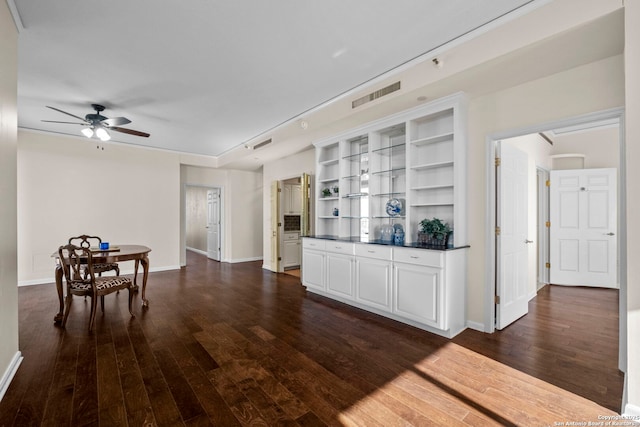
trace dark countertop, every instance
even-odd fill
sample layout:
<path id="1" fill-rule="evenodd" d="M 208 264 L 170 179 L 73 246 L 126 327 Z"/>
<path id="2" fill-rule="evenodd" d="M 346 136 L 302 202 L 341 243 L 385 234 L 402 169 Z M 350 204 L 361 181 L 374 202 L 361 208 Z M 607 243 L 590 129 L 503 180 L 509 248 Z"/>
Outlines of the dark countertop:
<path id="1" fill-rule="evenodd" d="M 403 245 L 397 245 L 377 239 L 366 241 L 357 236 L 347 237 L 341 237 L 330 235 L 312 235 L 308 236 L 302 236 L 304 237 L 328 240 L 345 242 L 358 243 L 381 245 L 398 247 L 411 248 L 435 250 L 445 251 L 461 249 L 470 247 L 469 245 L 454 247 L 445 247 L 412 243 L 406 243 Z"/>

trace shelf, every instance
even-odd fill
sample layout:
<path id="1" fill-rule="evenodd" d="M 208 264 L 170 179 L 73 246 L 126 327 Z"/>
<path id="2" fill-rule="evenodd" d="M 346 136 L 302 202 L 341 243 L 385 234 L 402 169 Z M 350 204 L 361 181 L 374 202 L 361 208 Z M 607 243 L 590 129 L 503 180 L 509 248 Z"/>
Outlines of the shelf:
<path id="1" fill-rule="evenodd" d="M 410 207 L 421 207 L 440 206 L 454 206 L 453 202 L 434 202 L 430 203 L 421 203 L 411 204 Z"/>
<path id="2" fill-rule="evenodd" d="M 362 158 L 368 156 L 368 152 L 362 152 L 364 153 L 359 153 L 350 155 L 343 157 L 344 160 L 351 161 L 360 161 L 361 159 Z M 367 159 L 366 159 L 367 161 L 369 160 Z"/>
<path id="3" fill-rule="evenodd" d="M 370 195 L 367 193 L 350 193 L 352 194 L 347 194 L 342 197 L 345 198 L 355 198 L 366 197 Z"/>
<path id="4" fill-rule="evenodd" d="M 340 216 L 336 216 L 330 215 L 332 216 L 318 216 L 319 219 L 338 219 L 339 217 Z"/>
<path id="5" fill-rule="evenodd" d="M 321 201 L 324 201 L 339 200 L 339 197 L 335 196 L 336 197 L 332 196 L 333 197 L 321 197 L 317 200 Z"/>
<path id="6" fill-rule="evenodd" d="M 406 168 L 402 167 L 404 168 L 396 168 L 388 170 L 371 172 L 371 175 L 377 175 L 390 174 L 396 172 L 402 172 L 406 170 Z"/>
<path id="7" fill-rule="evenodd" d="M 373 150 L 372 149 L 372 153 L 374 153 L 382 155 L 392 155 L 398 153 L 405 152 L 406 150 L 406 144 L 402 143 L 403 144 L 398 144 Z"/>
<path id="8" fill-rule="evenodd" d="M 372 197 L 387 197 L 399 195 L 403 195 L 407 194 L 404 192 L 391 192 L 389 193 L 379 193 L 371 194 Z"/>
<path id="9" fill-rule="evenodd" d="M 330 159 L 322 161 L 319 161 L 319 165 L 324 166 L 328 166 L 340 163 L 338 158 L 333 158 L 335 159 Z"/>
<path id="10" fill-rule="evenodd" d="M 454 188 L 454 184 L 444 184 L 442 185 L 433 185 L 416 187 L 412 187 L 411 190 L 419 191 L 426 190 L 442 189 L 449 188 Z"/>
<path id="11" fill-rule="evenodd" d="M 453 166 L 455 162 L 451 161 L 447 161 L 445 162 L 440 162 L 423 164 L 423 165 L 412 166 L 411 169 L 414 170 L 420 170 L 433 169 L 446 167 Z"/>
<path id="12" fill-rule="evenodd" d="M 405 215 L 401 215 L 393 217 L 388 215 L 375 215 L 377 216 L 373 216 L 373 218 L 378 219 L 392 219 L 390 220 L 399 219 L 405 219 L 406 217 Z"/>
<path id="13" fill-rule="evenodd" d="M 423 138 L 411 141 L 412 145 L 419 146 L 430 144 L 447 141 L 452 139 L 454 135 L 453 131 L 444 134 Z"/>
<path id="14" fill-rule="evenodd" d="M 364 176 L 366 180 L 367 178 L 365 177 L 369 174 L 368 173 L 364 173 L 366 174 L 354 175 L 343 177 L 341 179 L 349 180 L 358 179 L 362 179 Z"/>
<path id="15" fill-rule="evenodd" d="M 364 216 L 344 216 L 341 218 L 346 219 L 365 219 L 370 217 Z"/>
<path id="16" fill-rule="evenodd" d="M 332 178 L 319 179 L 318 182 L 321 183 L 334 182 L 339 180 L 339 178 L 337 177 L 330 177 Z"/>

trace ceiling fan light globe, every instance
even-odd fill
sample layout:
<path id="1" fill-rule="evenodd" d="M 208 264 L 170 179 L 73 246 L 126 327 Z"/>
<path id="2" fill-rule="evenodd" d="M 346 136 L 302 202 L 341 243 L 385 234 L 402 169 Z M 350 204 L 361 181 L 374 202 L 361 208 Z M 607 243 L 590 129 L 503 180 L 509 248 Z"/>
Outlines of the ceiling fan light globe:
<path id="1" fill-rule="evenodd" d="M 93 132 L 94 133 L 92 129 L 87 127 L 81 130 L 82 134 L 88 138 L 90 138 L 93 136 Z"/>
<path id="2" fill-rule="evenodd" d="M 107 141 L 111 139 L 111 138 L 108 132 L 103 128 L 99 128 L 97 129 L 96 130 L 96 136 L 102 141 Z"/>

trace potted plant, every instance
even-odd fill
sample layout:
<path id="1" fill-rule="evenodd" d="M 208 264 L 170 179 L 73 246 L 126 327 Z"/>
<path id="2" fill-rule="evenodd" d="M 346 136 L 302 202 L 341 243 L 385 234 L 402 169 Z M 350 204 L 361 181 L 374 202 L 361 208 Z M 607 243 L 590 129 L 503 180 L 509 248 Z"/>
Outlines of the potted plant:
<path id="1" fill-rule="evenodd" d="M 419 223 L 420 229 L 418 235 L 418 243 L 423 244 L 437 246 L 447 246 L 448 237 L 452 230 L 448 224 L 437 218 L 433 218 L 431 219 L 424 219 Z"/>
<path id="2" fill-rule="evenodd" d="M 328 188 L 326 187 L 322 189 L 322 195 L 323 197 L 327 197 L 331 196 L 331 190 Z"/>

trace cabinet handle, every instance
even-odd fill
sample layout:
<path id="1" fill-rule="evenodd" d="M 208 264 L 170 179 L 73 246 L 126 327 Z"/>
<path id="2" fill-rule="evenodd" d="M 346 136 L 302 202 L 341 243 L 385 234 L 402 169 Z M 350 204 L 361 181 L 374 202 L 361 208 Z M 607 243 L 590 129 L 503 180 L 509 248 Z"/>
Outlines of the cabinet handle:
<path id="1" fill-rule="evenodd" d="M 342 249 L 342 247 L 340 246 L 335 246 L 335 249 Z"/>
<path id="2" fill-rule="evenodd" d="M 370 250 L 366 251 L 369 253 L 376 253 L 376 251 Z"/>
<path id="3" fill-rule="evenodd" d="M 410 256 L 411 259 L 419 259 L 419 257 L 417 256 Z"/>

